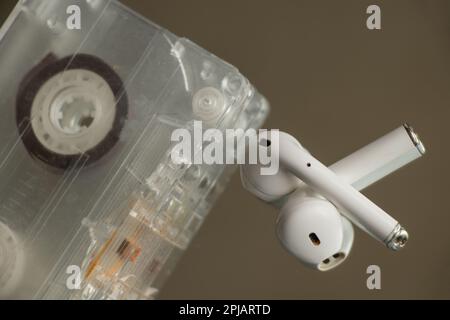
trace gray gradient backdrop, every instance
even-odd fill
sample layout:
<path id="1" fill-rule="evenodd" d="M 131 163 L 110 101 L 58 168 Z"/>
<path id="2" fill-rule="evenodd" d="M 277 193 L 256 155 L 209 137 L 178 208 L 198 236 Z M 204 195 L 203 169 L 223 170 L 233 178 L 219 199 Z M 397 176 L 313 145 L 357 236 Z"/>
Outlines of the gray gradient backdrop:
<path id="1" fill-rule="evenodd" d="M 326 274 L 306 269 L 279 246 L 274 231 L 276 211 L 244 192 L 237 174 L 228 189 L 218 202 L 162 292 L 161 298 L 215 299 L 220 298 L 304 299 L 309 298 L 450 298 L 450 152 L 448 148 L 448 123 L 450 116 L 450 1 L 419 0 L 375 1 L 358 0 L 326 1 L 240 1 L 236 0 L 168 1 L 123 0 L 128 5 L 175 34 L 188 38 L 239 68 L 271 102 L 272 112 L 266 126 L 287 131 L 294 135 L 314 154 L 326 164 L 330 164 L 408 120 L 419 132 L 429 151 L 425 157 L 368 189 L 365 194 L 398 219 L 410 231 L 411 239 L 406 249 L 398 253 L 391 252 L 362 232 L 357 231 L 353 251 L 346 263 Z M 370 31 L 365 28 L 366 9 L 372 3 L 382 7 L 382 31 Z M 366 287 L 366 267 L 371 264 L 380 265 L 382 272 L 382 291 L 369 291 Z M 0 8 L 2 19 L 8 14 L 15 1 L 1 1 Z"/>

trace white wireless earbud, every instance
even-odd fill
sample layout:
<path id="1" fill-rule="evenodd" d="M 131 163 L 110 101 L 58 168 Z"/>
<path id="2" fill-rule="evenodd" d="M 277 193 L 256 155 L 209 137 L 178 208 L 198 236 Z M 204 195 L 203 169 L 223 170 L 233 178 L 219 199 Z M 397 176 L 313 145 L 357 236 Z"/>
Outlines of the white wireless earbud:
<path id="1" fill-rule="evenodd" d="M 355 188 L 360 191 L 425 154 L 425 148 L 416 134 L 408 124 L 404 125 L 379 138 L 348 156 L 330 166 L 330 169 L 343 180 Z M 301 180 L 290 172 L 281 167 L 276 174 L 270 175 L 261 175 L 261 165 L 246 165 L 241 167 L 241 171 L 242 183 L 246 189 L 262 200 L 269 202 L 276 202 L 296 189 L 305 185 Z M 300 148 L 301 146 L 295 139 L 291 137 Z"/>
<path id="2" fill-rule="evenodd" d="M 301 146 L 295 138 L 288 134 L 283 132 L 277 132 L 278 137 L 274 137 L 273 132 L 270 132 L 271 137 L 268 147 L 272 152 L 271 156 L 279 158 L 280 170 L 285 174 L 290 173 L 300 179 L 310 187 L 333 203 L 336 207 L 352 221 L 379 241 L 384 242 L 391 248 L 397 250 L 404 246 L 408 236 L 405 230 L 401 227 L 397 221 L 371 201 L 355 189 L 349 184 L 341 180 L 337 175 L 315 158 L 305 149 Z M 254 188 L 262 184 L 267 183 L 267 177 L 258 174 L 252 182 L 248 181 Z M 262 143 L 267 144 L 266 140 Z"/>
<path id="3" fill-rule="evenodd" d="M 309 267 L 323 271 L 329 270 L 339 265 L 346 259 L 350 252 L 353 242 L 353 238 L 354 232 L 351 223 L 343 216 L 338 211 L 335 206 L 325 199 L 305 189 L 300 189 L 292 195 L 282 208 L 277 221 L 277 234 L 279 239 L 287 251 L 288 251 Z"/>
<path id="4" fill-rule="evenodd" d="M 306 264 L 322 271 L 328 270 L 338 265 L 347 257 L 352 245 L 353 237 L 353 227 L 345 217 L 341 217 L 341 213 L 374 237 L 383 242 L 391 249 L 398 250 L 406 244 L 408 235 L 399 223 L 358 191 L 379 180 L 392 172 L 423 155 L 426 150 L 410 126 L 404 125 L 345 158 L 328 168 L 321 163 L 305 150 L 296 139 L 285 133 L 273 131 L 259 139 L 259 143 L 270 149 L 272 158 L 278 157 L 280 169 L 273 175 L 264 175 L 261 171 L 262 165 L 241 165 L 241 177 L 245 188 L 263 200 L 281 208 L 277 227 L 279 239 L 288 250 Z"/>

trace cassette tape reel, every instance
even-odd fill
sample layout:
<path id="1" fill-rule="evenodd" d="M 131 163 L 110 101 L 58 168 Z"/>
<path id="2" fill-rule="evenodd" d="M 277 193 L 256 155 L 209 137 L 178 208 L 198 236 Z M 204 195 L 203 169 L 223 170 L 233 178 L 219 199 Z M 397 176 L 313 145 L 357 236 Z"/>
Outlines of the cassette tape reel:
<path id="1" fill-rule="evenodd" d="M 95 162 L 112 149 L 117 142 L 127 116 L 128 110 L 127 95 L 122 81 L 112 68 L 99 58 L 92 55 L 82 54 L 77 54 L 65 58 L 59 59 L 53 55 L 49 55 L 26 75 L 20 86 L 17 96 L 16 113 L 16 119 L 21 135 L 24 144 L 32 155 L 53 167 L 64 169 L 76 164 L 81 155 L 88 157 L 85 165 Z"/>
<path id="2" fill-rule="evenodd" d="M 217 198 L 224 189 L 234 167 L 187 163 L 176 165 L 170 157 L 174 144 L 170 138 L 174 130 L 182 128 L 192 132 L 195 121 L 202 120 L 204 126 L 221 130 L 259 128 L 268 114 L 268 103 L 237 69 L 186 39 L 178 37 L 140 16 L 117 1 L 107 0 L 85 1 L 60 0 L 56 1 L 29 0 L 19 2 L 0 30 L 0 105 L 2 112 L 0 119 L 0 296 L 14 299 L 153 299 L 201 225 Z M 66 27 L 67 7 L 77 5 L 82 16 L 81 29 L 73 30 Z"/>

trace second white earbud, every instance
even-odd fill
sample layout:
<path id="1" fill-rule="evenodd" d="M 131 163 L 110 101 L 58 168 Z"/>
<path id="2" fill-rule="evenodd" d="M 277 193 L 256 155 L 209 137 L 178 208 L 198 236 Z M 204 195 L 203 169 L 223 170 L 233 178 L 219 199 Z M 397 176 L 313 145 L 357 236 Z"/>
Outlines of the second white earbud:
<path id="1" fill-rule="evenodd" d="M 348 256 L 352 247 L 354 234 L 353 227 L 349 221 L 339 213 L 335 206 L 328 201 L 309 191 L 301 189 L 291 195 L 281 210 L 277 220 L 277 236 L 285 249 L 309 267 L 322 271 L 326 271 L 332 269 L 342 263 Z"/>

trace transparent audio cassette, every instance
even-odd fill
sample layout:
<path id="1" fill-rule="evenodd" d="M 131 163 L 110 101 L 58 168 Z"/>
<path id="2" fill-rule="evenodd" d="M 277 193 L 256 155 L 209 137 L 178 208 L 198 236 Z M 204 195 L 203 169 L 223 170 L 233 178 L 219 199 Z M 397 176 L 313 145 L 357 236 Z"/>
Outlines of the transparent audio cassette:
<path id="1" fill-rule="evenodd" d="M 99 0 L 28 0 L 19 2 L 0 30 L 0 80 L 2 116 L 0 120 L 0 297 L 15 299 L 153 299 L 217 199 L 235 167 L 220 165 L 175 164 L 169 159 L 173 144 L 169 138 L 176 128 L 192 129 L 194 121 L 201 120 L 208 127 L 224 130 L 228 128 L 259 128 L 267 116 L 268 103 L 235 68 L 186 39 L 177 37 L 135 13 L 117 1 Z M 68 7 L 75 4 L 81 10 L 81 29 L 72 29 L 67 27 Z"/>

